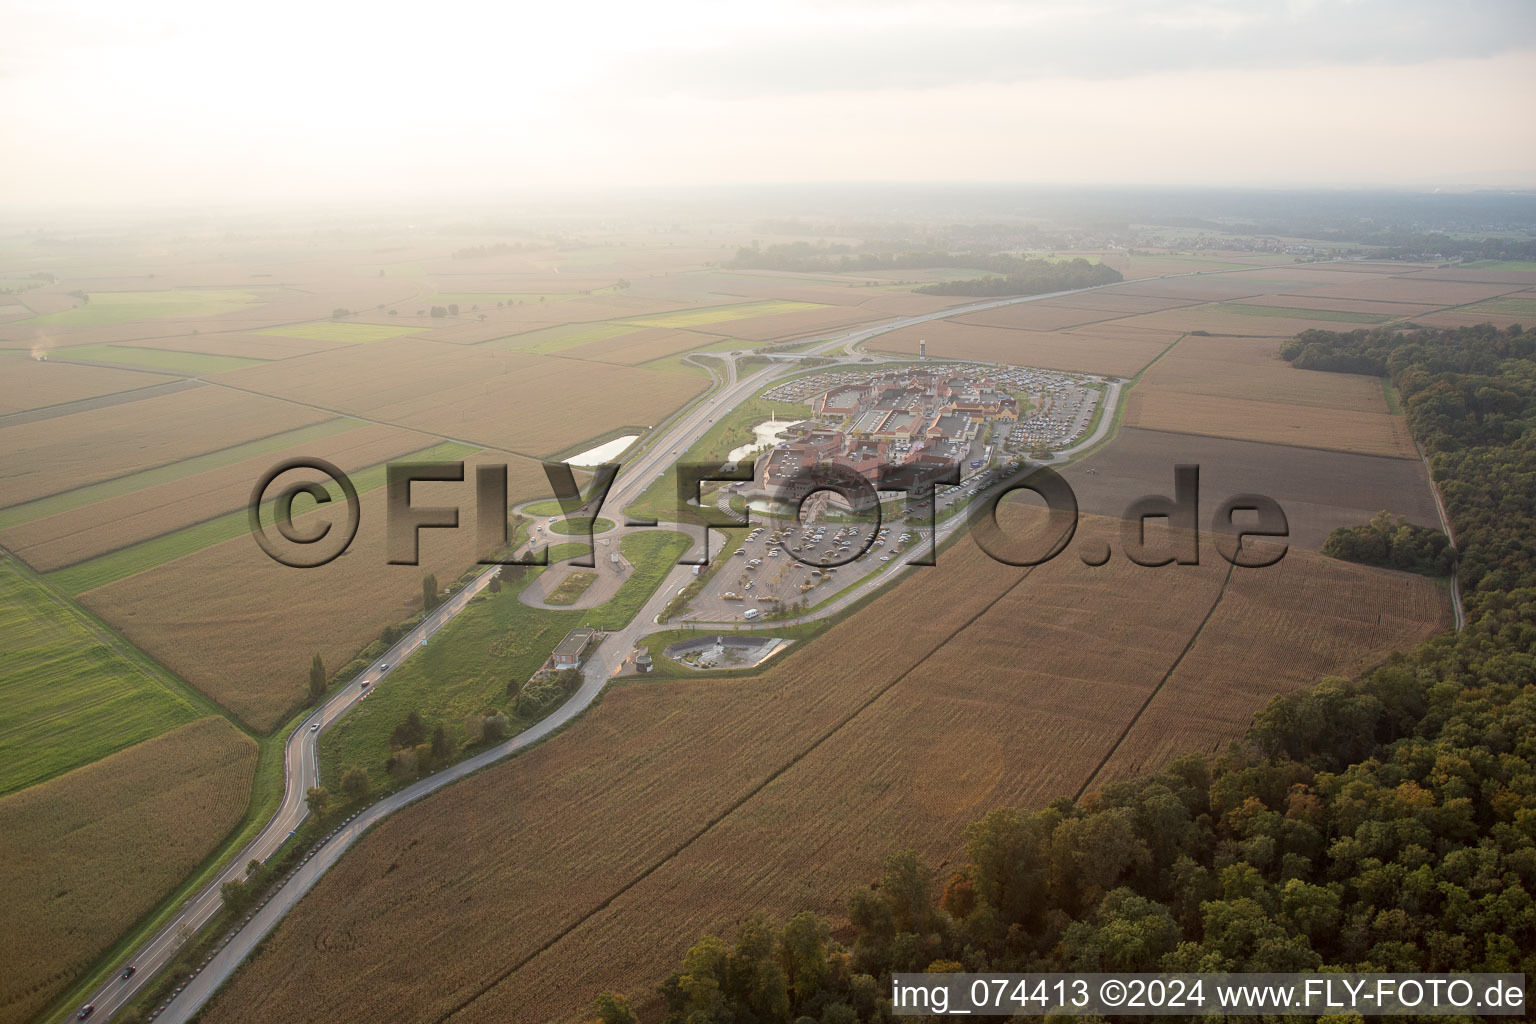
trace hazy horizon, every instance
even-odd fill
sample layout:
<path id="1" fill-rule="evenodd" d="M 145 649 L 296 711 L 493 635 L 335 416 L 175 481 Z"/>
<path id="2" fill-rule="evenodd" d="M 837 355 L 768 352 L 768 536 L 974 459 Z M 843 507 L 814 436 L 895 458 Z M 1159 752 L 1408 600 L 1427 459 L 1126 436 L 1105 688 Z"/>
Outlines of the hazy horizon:
<path id="1" fill-rule="evenodd" d="M 789 3 L 770 10 L 678 0 L 657 7 L 503 8 L 466 2 L 346 11 L 280 1 L 258 20 L 180 0 L 164 0 L 126 10 L 92 0 L 15 5 L 0 51 L 0 92 L 6 99 L 7 166 L 0 176 L 6 206 L 86 207 L 489 196 L 529 190 L 847 182 L 1292 187 L 1536 187 L 1536 133 L 1522 128 L 1536 78 L 1536 7 L 1494 0 L 1449 9 L 1428 3 L 1310 2 L 1259 5 L 1178 0 L 1148 5 L 1102 0 L 1061 10 L 1037 3 Z"/>

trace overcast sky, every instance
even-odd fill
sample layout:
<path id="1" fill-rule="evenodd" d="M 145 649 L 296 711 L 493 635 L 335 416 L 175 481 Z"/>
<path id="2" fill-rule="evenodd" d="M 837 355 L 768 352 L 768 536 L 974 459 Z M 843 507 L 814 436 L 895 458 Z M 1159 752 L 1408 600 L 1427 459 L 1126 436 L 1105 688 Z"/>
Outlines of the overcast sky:
<path id="1" fill-rule="evenodd" d="M 926 181 L 1281 184 L 1344 183 L 1536 185 L 1536 4 L 1527 0 L 1165 0 L 1075 0 L 1065 3 L 900 0 L 527 2 L 270 0 L 256 6 L 192 0 L 5 0 L 0 41 L 0 202 L 103 203 L 480 193 L 523 187 L 827 181 Z"/>

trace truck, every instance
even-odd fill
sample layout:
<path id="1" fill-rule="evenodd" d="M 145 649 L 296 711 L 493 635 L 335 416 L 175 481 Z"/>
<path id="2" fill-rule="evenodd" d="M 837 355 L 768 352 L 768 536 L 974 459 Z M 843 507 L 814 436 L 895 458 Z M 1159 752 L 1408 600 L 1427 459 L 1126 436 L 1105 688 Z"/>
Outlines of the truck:
<path id="1" fill-rule="evenodd" d="M 743 614 L 744 619 L 751 620 L 756 619 L 759 615 L 758 609 L 754 608 L 748 608 Z"/>

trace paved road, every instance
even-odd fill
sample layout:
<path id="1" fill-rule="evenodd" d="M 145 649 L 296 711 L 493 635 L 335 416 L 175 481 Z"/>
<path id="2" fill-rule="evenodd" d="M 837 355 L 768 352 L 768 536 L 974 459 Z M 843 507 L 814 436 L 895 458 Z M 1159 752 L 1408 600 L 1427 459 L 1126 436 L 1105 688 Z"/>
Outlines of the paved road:
<path id="1" fill-rule="evenodd" d="M 643 636 L 662 628 L 654 620 L 673 595 L 693 577 L 690 566 L 676 566 L 627 628 L 606 637 L 583 666 L 584 682 L 577 692 L 549 717 L 513 738 L 382 799 L 344 824 L 287 880 L 155 1019 L 177 1023 L 189 1019 L 234 971 L 238 965 L 362 833 L 399 808 L 545 738 L 588 708 Z M 138 968 L 135 977 L 120 981 L 121 968 L 87 1000 L 97 1006 L 95 1020 L 108 1019 L 175 957 L 179 936 L 203 926 L 218 911 L 222 883 L 243 876 L 248 862 L 269 858 L 306 817 L 305 790 L 318 783 L 316 752 L 318 738 L 361 698 L 363 678 L 387 686 L 387 666 L 395 666 L 468 604 L 500 569 L 491 568 L 477 577 L 358 677 L 299 724 L 285 746 L 285 788 L 283 802 L 271 822 L 217 877 L 194 896 L 147 943 L 122 962 Z M 635 500 L 673 461 L 673 450 L 684 451 L 702 437 L 716 419 L 762 388 L 771 378 L 798 370 L 795 362 L 775 362 L 742 378 L 733 358 L 723 353 L 725 377 L 710 369 L 719 391 L 679 415 L 619 473 L 604 506 L 617 511 Z M 1016 303 L 1047 299 L 1071 292 L 989 300 L 862 328 L 806 350 L 809 356 L 841 350 L 849 360 L 863 357 L 857 346 L 880 334 L 931 321 Z M 815 618 L 833 614 L 896 575 L 888 570 L 816 612 Z M 1112 416 L 1105 414 L 1095 435 L 1072 450 L 1091 444 L 1108 428 Z M 1121 388 L 1117 383 L 1105 397 L 1110 412 Z M 920 547 L 915 544 L 892 569 L 902 568 Z M 941 539 L 965 517 L 957 516 L 941 528 Z M 710 548 L 718 551 L 724 538 L 715 539 Z"/>

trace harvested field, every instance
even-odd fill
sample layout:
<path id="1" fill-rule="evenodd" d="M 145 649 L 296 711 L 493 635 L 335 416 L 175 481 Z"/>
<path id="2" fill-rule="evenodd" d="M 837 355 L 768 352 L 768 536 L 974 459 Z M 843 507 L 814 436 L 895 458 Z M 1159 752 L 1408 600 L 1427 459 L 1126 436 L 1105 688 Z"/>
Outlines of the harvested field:
<path id="1" fill-rule="evenodd" d="M 691 328 L 726 322 L 750 319 L 754 320 L 777 315 L 820 308 L 814 303 L 774 300 L 756 301 L 681 311 L 659 315 L 627 318 L 628 322 L 643 327 L 658 327 L 678 329 Z M 732 333 L 736 333 L 736 328 L 733 324 Z"/>
<path id="2" fill-rule="evenodd" d="M 1332 311 L 1383 316 L 1389 318 L 1405 317 L 1434 311 L 1438 306 L 1417 303 L 1366 301 L 1332 298 L 1320 300 L 1314 295 L 1304 293 L 1300 295 L 1284 294 L 1271 294 L 1240 300 L 1227 308 L 1250 305 L 1273 308 L 1307 310 L 1315 313 Z"/>
<path id="3" fill-rule="evenodd" d="M 1278 346 L 1270 339 L 1193 335 L 1183 338 L 1148 369 L 1128 397 L 1171 391 L 1271 402 L 1304 407 L 1320 407 L 1386 415 L 1389 411 L 1379 377 L 1298 370 L 1278 357 Z M 1348 444 L 1348 438 L 1339 438 L 1339 444 Z"/>
<path id="4" fill-rule="evenodd" d="M 0 543 L 41 572 L 49 572 L 245 507 L 253 486 L 267 470 L 285 458 L 304 456 L 324 458 L 348 473 L 433 446 L 435 438 L 400 428 L 363 424 L 349 430 L 289 448 L 140 489 L 0 531 Z"/>
<path id="5" fill-rule="evenodd" d="M 1279 502 L 1288 517 L 1291 547 L 1317 551 L 1333 528 L 1362 524 L 1383 508 L 1425 526 L 1439 525 L 1424 466 L 1416 459 L 1389 458 L 1124 427 L 1112 442 L 1064 471 L 1085 513 L 1119 516 L 1135 499 L 1148 494 L 1172 494 L 1175 465 L 1193 463 L 1200 467 L 1201 504 L 1200 521 L 1204 526 L 1219 504 L 1231 495 L 1248 492 L 1264 494 Z"/>
<path id="6" fill-rule="evenodd" d="M 339 321 L 321 321 L 312 323 L 267 328 L 253 332 L 262 335 L 348 343 L 365 343 L 383 340 L 411 332 L 410 327 Z"/>
<path id="7" fill-rule="evenodd" d="M 1289 403 L 1232 398 L 1174 390 L 1144 390 L 1138 387 L 1127 399 L 1126 424 L 1147 429 L 1346 451 L 1407 459 L 1418 458 L 1404 417 L 1321 406 L 1300 407 Z"/>
<path id="8" fill-rule="evenodd" d="M 1288 319 L 1316 320 L 1360 324 L 1380 324 L 1393 319 L 1393 315 L 1379 311 L 1346 311 L 1336 309 L 1265 305 L 1257 299 L 1251 300 L 1217 304 L 1210 308 L 1222 313 Z"/>
<path id="9" fill-rule="evenodd" d="M 0 415 L 4 415 L 162 384 L 175 378 L 165 375 L 32 359 L 17 355 L 0 357 Z"/>
<path id="10" fill-rule="evenodd" d="M 6 699 L 0 707 L 0 745 L 7 753 L 0 767 L 0 793 L 8 793 L 74 769 L 196 718 L 190 695 L 147 661 L 139 657 L 6 556 L 0 559 L 0 688 Z"/>
<path id="11" fill-rule="evenodd" d="M 562 736 L 400 813 L 375 830 L 325 878 L 204 1013 L 208 1024 L 245 1020 L 479 1020 L 490 1011 L 516 1019 L 575 1020 L 603 988 L 628 992 L 654 1017 L 652 986 L 702 933 L 727 930 L 749 912 L 811 909 L 840 918 L 848 890 L 873 878 L 884 855 L 909 846 L 936 864 L 960 852 L 963 826 L 996 805 L 1038 807 L 1086 782 L 1178 657 L 1217 599 L 1226 564 L 1141 570 L 1118 559 L 1091 570 L 1070 554 L 1030 573 L 991 562 L 966 541 L 940 556 L 937 569 L 917 570 L 891 594 L 756 678 L 651 681 L 617 687 Z M 403 913 L 417 930 L 444 938 L 429 957 L 384 938 L 397 933 Z M 946 607 L 943 625 L 924 609 Z"/>
<path id="12" fill-rule="evenodd" d="M 1113 294 L 1204 301 L 1227 301 L 1240 297 L 1257 295 L 1273 289 L 1269 280 L 1263 282 L 1246 280 L 1244 275 L 1228 275 L 1144 281 L 1138 281 L 1116 286 L 1113 290 Z"/>
<path id="13" fill-rule="evenodd" d="M 1451 281 L 1466 281 L 1488 283 L 1522 285 L 1536 285 L 1536 262 L 1526 261 L 1504 261 L 1487 260 L 1465 263 L 1455 268 L 1432 268 L 1401 275 L 1406 278 L 1413 279 Z"/>
<path id="14" fill-rule="evenodd" d="M 654 328 L 640 330 L 602 340 L 597 340 L 566 349 L 562 354 L 570 358 L 585 359 L 622 364 L 631 366 L 709 345 L 722 339 L 716 335 L 687 331 Z"/>
<path id="15" fill-rule="evenodd" d="M 73 596 L 160 566 L 197 551 L 228 541 L 249 536 L 249 508 L 240 508 L 109 552 L 48 574 L 48 583 Z M 440 463 L 458 460 L 477 452 L 475 447 L 453 442 L 441 442 L 428 449 L 410 453 L 410 459 L 417 462 Z M 350 475 L 359 494 L 385 486 L 387 468 L 384 464 L 376 464 Z M 315 470 L 299 470 L 283 483 L 306 477 L 326 488 L 332 502 L 343 501 L 342 489 Z M 260 509 L 261 521 L 269 529 L 274 525 L 275 511 L 269 498 Z M 297 512 L 302 515 L 309 502 L 307 498 Z"/>
<path id="16" fill-rule="evenodd" d="M 43 421 L 0 428 L 0 479 L 6 480 L 5 504 L 11 505 L 186 458 L 332 418 L 333 414 L 257 395 L 234 393 L 221 388 L 200 387 L 113 407 L 86 411 Z"/>
<path id="17" fill-rule="evenodd" d="M 1518 286 L 1467 282 L 1449 282 L 1426 280 L 1416 276 L 1385 278 L 1361 284 L 1344 284 L 1309 290 L 1306 294 L 1312 298 L 1339 298 L 1394 302 L 1408 302 L 1442 306 L 1472 303 L 1516 290 Z"/>
<path id="18" fill-rule="evenodd" d="M 589 345 L 609 339 L 634 335 L 648 331 L 662 332 L 668 329 L 646 329 L 623 323 L 600 323 L 569 324 L 546 327 L 496 339 L 486 343 L 490 347 L 540 354 L 562 352 L 571 348 Z"/>
<path id="19" fill-rule="evenodd" d="M 1469 308 L 1447 310 L 1414 317 L 1413 323 L 1427 327 L 1452 328 L 1486 323 L 1490 323 L 1497 327 L 1506 328 L 1518 323 L 1523 325 L 1531 323 L 1531 316 L 1499 315 L 1475 311 Z"/>
<path id="20" fill-rule="evenodd" d="M 402 621 L 421 608 L 421 578 L 431 571 L 446 585 L 476 560 L 474 521 L 474 464 L 509 462 L 509 490 L 513 502 L 551 497 L 540 465 L 525 459 L 483 456 L 466 459 L 466 482 L 416 484 L 412 501 L 421 506 L 457 504 L 461 507 L 460 529 L 420 531 L 420 566 L 386 565 L 384 491 L 381 487 L 361 495 L 360 528 L 347 553 L 322 568 L 290 569 L 270 560 L 250 537 L 237 537 L 84 594 L 82 601 L 156 659 L 263 733 L 278 725 L 303 698 L 309 655 L 317 650 L 333 670 L 343 665 L 385 626 Z M 274 651 L 292 659 L 292 666 L 274 661 Z M 230 587 L 229 579 L 241 579 L 240 587 Z"/>
<path id="21" fill-rule="evenodd" d="M 861 308 L 889 315 L 900 316 L 918 315 L 968 303 L 971 298 L 960 296 L 935 296 L 897 291 L 880 292 L 860 303 Z"/>
<path id="22" fill-rule="evenodd" d="M 0 509 L 0 530 L 136 491 L 236 463 L 245 459 L 316 441 L 361 425 L 361 421 L 339 417 L 294 430 L 284 432 L 154 468 L 109 479 L 97 484 L 80 487 L 48 497 Z"/>
<path id="23" fill-rule="evenodd" d="M 1536 292 L 1523 291 L 1487 300 L 1465 307 L 1463 312 L 1472 313 L 1484 313 L 1502 317 L 1522 317 L 1527 318 L 1536 317 Z"/>
<path id="24" fill-rule="evenodd" d="M 1050 331 L 1105 320 L 1116 319 L 1127 314 L 1117 311 L 1088 309 L 1043 300 L 999 307 L 957 317 L 956 322 L 983 326 L 1042 331 Z"/>
<path id="25" fill-rule="evenodd" d="M 1341 562 L 1308 552 L 1293 552 L 1277 565 L 1265 570 L 1236 571 L 1217 610 L 1190 651 L 1118 747 L 1094 785 L 1155 769 L 1180 753 L 1215 753 L 1241 732 L 1273 696 L 1311 685 L 1330 675 L 1357 676 L 1382 662 L 1392 651 L 1408 649 L 1451 625 L 1446 591 L 1426 577 Z"/>
<path id="26" fill-rule="evenodd" d="M 70 298 L 70 307 L 42 316 L 35 322 L 51 326 L 108 325 L 142 320 L 188 317 L 208 317 L 244 309 L 264 301 L 268 293 L 259 291 L 206 289 L 170 289 L 154 291 L 92 292 L 86 304 Z M 22 297 L 31 306 L 31 295 Z"/>
<path id="27" fill-rule="evenodd" d="M 63 361 L 99 363 L 140 368 L 160 372 L 190 376 L 227 371 L 260 364 L 261 360 L 218 354 L 196 353 L 175 350 L 117 345 L 84 345 L 58 349 L 53 352 L 52 358 Z"/>
<path id="28" fill-rule="evenodd" d="M 0 801 L 0 893 L 4 893 L 7 926 L 0 937 L 0 1021 L 19 1024 L 36 1016 L 123 934 L 210 854 L 246 813 L 257 757 L 257 744 L 220 717 L 208 717 Z"/>
<path id="29" fill-rule="evenodd" d="M 1136 295 L 1123 292 L 1115 288 L 1102 288 L 1050 300 L 1050 304 L 1088 310 L 1103 310 L 1121 313 L 1143 313 L 1196 304 L 1199 300 Z"/>
<path id="30" fill-rule="evenodd" d="M 1417 455 L 1403 417 L 1390 415 L 1379 378 L 1296 370 L 1278 358 L 1275 342 L 1265 339 L 1190 336 L 1183 339 L 1151 366 L 1125 398 L 1125 423 L 1129 426 L 1416 459 Z"/>
<path id="31" fill-rule="evenodd" d="M 1185 331 L 1203 330 L 1209 334 L 1284 339 L 1308 329 L 1328 329 L 1346 331 L 1372 325 L 1357 321 L 1361 314 L 1340 313 L 1343 320 L 1318 320 L 1318 314 L 1300 310 L 1281 311 L 1292 315 L 1275 315 L 1262 312 L 1262 307 L 1218 303 L 1140 315 L 1117 321 L 1118 325 L 1146 329 Z"/>
<path id="32" fill-rule="evenodd" d="M 143 349 L 161 349 L 183 352 L 227 356 L 266 361 L 323 351 L 344 343 L 338 342 L 322 342 L 297 338 L 269 336 L 255 333 L 227 332 L 214 334 L 180 335 L 137 340 L 132 344 Z"/>
<path id="33" fill-rule="evenodd" d="M 358 350 L 341 349 L 234 372 L 217 378 L 232 386 L 332 408 L 363 417 L 507 451 L 537 456 L 560 451 L 615 427 L 654 425 L 708 385 L 702 377 L 499 350 L 488 346 L 440 345 L 422 339 L 404 338 L 375 343 L 366 349 L 367 373 L 359 372 Z"/>
<path id="34" fill-rule="evenodd" d="M 930 322 L 875 336 L 864 346 L 871 350 L 917 355 L 920 340 L 927 340 L 927 353 L 934 358 L 973 359 L 1055 369 L 1128 376 L 1133 376 L 1162 352 L 1176 335 L 1160 335 L 1152 331 L 1132 332 L 1135 336 L 1105 337 L 1086 333 L 1036 332 L 962 324 L 947 320 Z"/>

